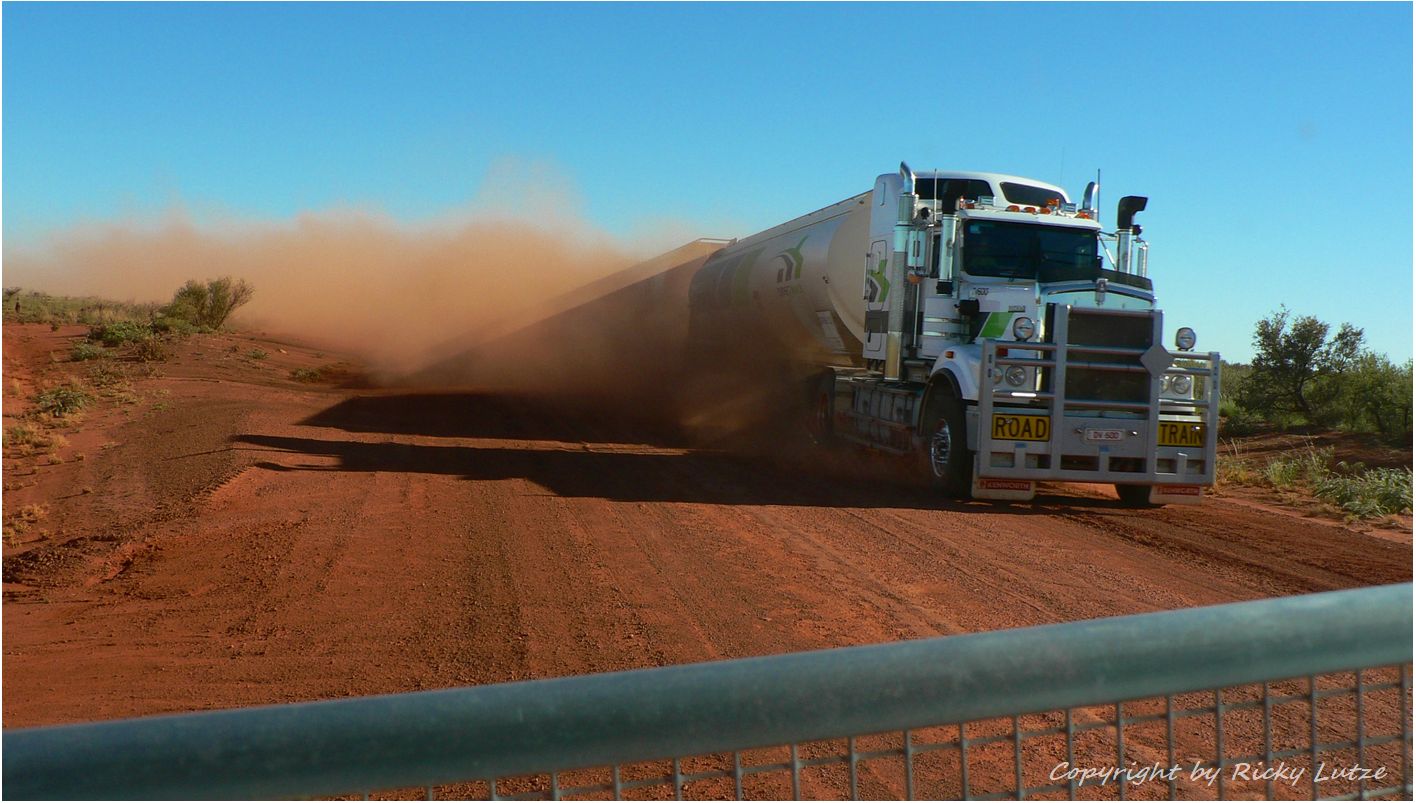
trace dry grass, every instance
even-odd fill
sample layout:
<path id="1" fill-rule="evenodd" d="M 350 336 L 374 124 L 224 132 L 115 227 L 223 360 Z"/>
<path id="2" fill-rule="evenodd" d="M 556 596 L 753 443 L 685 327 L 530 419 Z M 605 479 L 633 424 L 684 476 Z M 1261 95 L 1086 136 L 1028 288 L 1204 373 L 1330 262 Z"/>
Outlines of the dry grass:
<path id="1" fill-rule="evenodd" d="M 12 545 L 18 542 L 21 536 L 27 533 L 36 525 L 48 516 L 49 512 L 47 506 L 40 504 L 30 504 L 22 507 L 7 518 L 3 529 L 6 542 Z"/>
<path id="2" fill-rule="evenodd" d="M 1221 449 L 1216 468 L 1216 485 L 1223 486 L 1260 487 L 1325 502 L 1344 515 L 1355 518 L 1376 518 L 1412 510 L 1412 473 L 1410 469 L 1368 469 L 1360 463 L 1348 463 L 1334 460 L 1334 450 L 1330 447 L 1317 448 L 1310 441 L 1304 446 L 1264 460 L 1245 457 L 1238 443 L 1232 440 Z"/>
<path id="3" fill-rule="evenodd" d="M 4 449 L 7 457 L 26 457 L 41 453 L 53 455 L 69 444 L 66 438 L 45 428 L 27 423 L 22 423 L 6 428 L 4 435 Z"/>

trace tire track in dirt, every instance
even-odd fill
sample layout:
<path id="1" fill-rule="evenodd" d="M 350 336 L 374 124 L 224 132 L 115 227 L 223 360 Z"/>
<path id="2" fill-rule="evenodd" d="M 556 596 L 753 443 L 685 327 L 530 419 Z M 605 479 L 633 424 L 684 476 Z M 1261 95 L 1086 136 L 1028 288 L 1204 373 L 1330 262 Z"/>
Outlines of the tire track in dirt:
<path id="1" fill-rule="evenodd" d="M 1187 564 L 1260 592 L 1264 596 L 1279 596 L 1411 580 L 1410 566 L 1402 564 L 1411 547 L 1319 521 L 1302 520 L 1216 501 L 1194 508 L 1171 508 L 1154 511 L 1139 511 L 1124 517 L 1115 513 L 1090 510 L 1058 511 L 1055 515 L 1166 557 L 1173 562 Z"/>

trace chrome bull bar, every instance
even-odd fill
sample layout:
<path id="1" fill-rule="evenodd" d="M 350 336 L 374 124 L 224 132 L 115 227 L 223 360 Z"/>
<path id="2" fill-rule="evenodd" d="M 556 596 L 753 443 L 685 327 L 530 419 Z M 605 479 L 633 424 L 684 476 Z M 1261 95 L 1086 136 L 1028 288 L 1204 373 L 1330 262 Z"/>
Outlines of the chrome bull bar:
<path id="1" fill-rule="evenodd" d="M 1158 486 L 1156 501 L 1197 501 L 1205 487 L 1213 484 L 1218 431 L 1220 360 L 1218 353 L 1171 352 L 1163 344 L 1163 317 L 1160 311 L 1087 309 L 1086 315 L 1152 319 L 1152 345 L 1148 348 L 1068 344 L 1070 306 L 1056 308 L 1049 342 L 981 341 L 980 394 L 970 432 L 975 434 L 975 496 L 1031 499 L 1033 482 L 1045 480 Z M 1148 376 L 1147 402 L 1068 397 L 1068 368 Z M 1161 382 L 1165 375 L 1189 375 L 1201 391 L 1191 400 L 1162 399 Z M 1160 429 L 1163 424 L 1203 428 L 1202 444 L 1170 445 L 1160 443 Z M 1001 378 L 1012 365 L 1030 369 L 1047 378 L 1028 389 L 1011 386 Z M 1005 427 L 994 427 L 999 421 L 1024 422 L 1025 437 L 1012 437 Z M 1112 362 L 1090 359 L 1099 356 L 1131 356 L 1136 362 Z M 1046 417 L 1046 424 L 1040 425 L 1019 416 Z M 1111 436 L 1114 440 L 1090 440 L 1096 433 Z"/>

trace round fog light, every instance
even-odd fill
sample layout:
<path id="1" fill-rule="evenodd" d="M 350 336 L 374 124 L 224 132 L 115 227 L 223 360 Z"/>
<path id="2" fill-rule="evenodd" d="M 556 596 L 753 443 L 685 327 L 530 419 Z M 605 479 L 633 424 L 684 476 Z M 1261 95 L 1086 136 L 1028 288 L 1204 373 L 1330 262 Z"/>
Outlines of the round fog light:
<path id="1" fill-rule="evenodd" d="M 1193 329 L 1187 327 L 1183 327 L 1177 330 L 1175 341 L 1176 346 L 1181 350 L 1186 351 L 1193 349 L 1196 343 L 1196 335 Z"/>
<path id="2" fill-rule="evenodd" d="M 1170 378 L 1170 390 L 1172 394 L 1180 396 L 1188 396 L 1192 387 L 1192 381 L 1190 376 L 1186 375 L 1176 375 Z"/>
<path id="3" fill-rule="evenodd" d="M 1031 339 L 1035 332 L 1035 324 L 1029 317 L 1022 316 L 1014 320 L 1012 328 L 1015 339 L 1024 341 Z"/>
<path id="4" fill-rule="evenodd" d="M 1010 385 L 1016 387 L 1022 386 L 1026 379 L 1026 370 L 1021 366 L 1014 365 L 1007 368 L 1004 373 L 1004 379 Z"/>

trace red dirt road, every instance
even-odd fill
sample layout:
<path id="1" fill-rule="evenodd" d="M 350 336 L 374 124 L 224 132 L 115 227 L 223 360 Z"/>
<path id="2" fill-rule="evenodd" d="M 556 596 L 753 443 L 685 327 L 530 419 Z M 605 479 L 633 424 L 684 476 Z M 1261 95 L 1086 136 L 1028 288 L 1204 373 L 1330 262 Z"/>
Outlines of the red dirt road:
<path id="1" fill-rule="evenodd" d="M 47 505 L 46 530 L 5 545 L 4 727 L 12 727 L 489 683 L 979 631 L 1411 580 L 1410 531 L 1368 530 L 1212 498 L 1199 507 L 1128 511 L 1104 493 L 1069 487 L 1029 505 L 959 503 L 853 468 L 813 468 L 814 458 L 769 459 L 691 447 L 671 431 L 561 404 L 481 394 L 354 390 L 288 380 L 290 367 L 322 362 L 309 350 L 226 336 L 193 339 L 154 376 L 134 379 L 135 404 L 102 403 L 73 428 L 60 462 L 6 456 L 6 517 L 28 503 Z M 72 332 L 6 325 L 6 415 L 19 413 L 31 388 L 83 366 L 49 362 L 49 352 L 64 355 Z M 272 353 L 267 361 L 241 357 L 254 346 Z"/>

